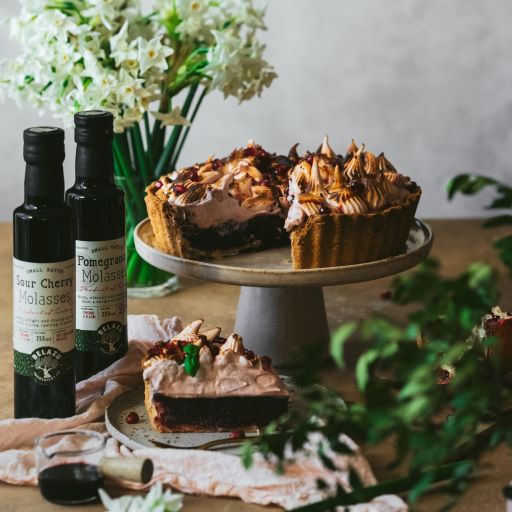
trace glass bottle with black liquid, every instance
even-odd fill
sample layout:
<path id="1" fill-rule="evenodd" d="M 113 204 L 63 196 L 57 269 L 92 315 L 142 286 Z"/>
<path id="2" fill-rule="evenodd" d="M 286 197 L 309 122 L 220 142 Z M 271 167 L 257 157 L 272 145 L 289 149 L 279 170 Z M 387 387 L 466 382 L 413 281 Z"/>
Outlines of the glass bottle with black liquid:
<path id="1" fill-rule="evenodd" d="M 113 116 L 109 112 L 94 110 L 75 114 L 76 178 L 75 185 L 66 192 L 66 203 L 75 210 L 76 220 L 76 343 L 75 366 L 78 381 L 85 379 L 105 368 L 124 355 L 127 349 L 126 249 L 125 240 L 125 215 L 124 192 L 115 185 L 112 145 L 113 137 Z"/>
<path id="2" fill-rule="evenodd" d="M 46 127 L 37 127 L 24 130 L 24 159 L 26 163 L 23 204 L 13 211 L 13 334 L 14 356 L 14 418 L 36 417 L 43 418 L 67 417 L 75 414 L 75 377 L 73 365 L 75 313 L 74 309 L 75 291 L 74 285 L 75 267 L 74 213 L 64 202 L 64 181 L 62 164 L 64 159 L 64 133 L 60 128 Z"/>

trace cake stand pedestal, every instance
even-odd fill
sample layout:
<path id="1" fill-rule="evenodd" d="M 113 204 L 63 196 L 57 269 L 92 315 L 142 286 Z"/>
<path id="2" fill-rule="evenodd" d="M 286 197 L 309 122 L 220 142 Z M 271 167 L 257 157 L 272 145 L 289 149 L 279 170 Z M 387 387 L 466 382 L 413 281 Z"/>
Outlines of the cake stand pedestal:
<path id="1" fill-rule="evenodd" d="M 190 260 L 169 255 L 156 248 L 150 223 L 147 219 L 139 223 L 135 231 L 135 246 L 141 257 L 151 264 L 161 269 L 180 276 L 221 283 L 241 286 L 235 329 L 245 340 L 248 347 L 257 353 L 271 356 L 274 366 L 281 368 L 289 367 L 307 345 L 313 344 L 323 348 L 328 347 L 329 333 L 322 287 L 329 286 L 365 282 L 399 273 L 415 266 L 427 257 L 432 247 L 433 235 L 429 226 L 419 220 L 415 220 L 402 254 L 382 260 L 362 264 L 316 269 L 293 270 L 289 247 L 279 248 L 228 257 L 216 260 Z"/>

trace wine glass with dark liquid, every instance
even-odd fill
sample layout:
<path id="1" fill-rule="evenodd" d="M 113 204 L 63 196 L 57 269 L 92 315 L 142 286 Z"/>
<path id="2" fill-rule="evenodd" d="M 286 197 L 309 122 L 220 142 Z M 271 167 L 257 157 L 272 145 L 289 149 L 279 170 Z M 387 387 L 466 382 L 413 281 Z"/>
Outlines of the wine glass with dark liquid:
<path id="1" fill-rule="evenodd" d="M 62 505 L 75 505 L 93 502 L 99 499 L 98 491 L 103 485 L 103 478 L 98 469 L 98 465 L 103 453 L 106 438 L 98 432 L 84 430 L 64 431 L 47 434 L 36 439 L 35 445 L 38 483 L 42 496 L 50 502 Z"/>

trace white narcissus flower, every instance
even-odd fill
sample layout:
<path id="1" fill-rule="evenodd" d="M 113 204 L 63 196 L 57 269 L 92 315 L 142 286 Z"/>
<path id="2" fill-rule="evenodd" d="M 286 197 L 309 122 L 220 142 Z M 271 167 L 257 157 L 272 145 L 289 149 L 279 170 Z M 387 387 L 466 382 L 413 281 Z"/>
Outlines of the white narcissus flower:
<path id="1" fill-rule="evenodd" d="M 143 80 L 135 78 L 122 68 L 119 73 L 119 81 L 116 90 L 116 97 L 118 104 L 124 105 L 133 110 L 138 97 L 138 91 L 142 86 Z"/>
<path id="2" fill-rule="evenodd" d="M 274 70 L 262 56 L 265 46 L 258 42 L 252 32 L 243 38 L 238 31 L 214 31 L 213 33 L 217 44 L 208 51 L 208 63 L 203 72 L 210 76 L 212 80 L 210 87 L 222 91 L 225 97 L 230 96 L 237 97 L 240 102 L 250 99 L 255 95 L 259 96 L 264 88 L 269 86 L 277 75 Z"/>
<path id="3" fill-rule="evenodd" d="M 161 39 L 160 37 L 156 37 L 148 41 L 141 37 L 139 37 L 137 41 L 138 47 L 138 58 L 140 65 L 140 71 L 143 75 L 149 68 L 154 67 L 164 72 L 168 68 L 167 57 L 173 53 L 172 49 L 166 46 L 162 45 Z"/>
<path id="4" fill-rule="evenodd" d="M 117 34 L 113 35 L 110 39 L 110 57 L 114 59 L 117 67 L 126 61 L 130 62 L 134 62 L 138 65 L 137 59 L 138 55 L 137 46 L 137 41 L 135 40 L 128 42 L 128 22 L 127 20 Z"/>
<path id="5" fill-rule="evenodd" d="M 110 498 L 106 492 L 102 489 L 98 490 L 102 502 L 108 512 L 177 512 L 181 510 L 183 505 L 183 497 L 179 494 L 174 494 L 169 490 L 163 491 L 162 484 L 158 481 L 150 490 L 145 497 L 137 496 L 125 496 L 115 499 Z"/>
<path id="6" fill-rule="evenodd" d="M 245 27 L 259 29 L 266 29 L 266 26 L 264 22 L 264 17 L 266 9 L 266 0 L 223 0 L 220 5 L 227 12 L 227 16 L 234 18 L 238 24 L 243 24 Z"/>
<path id="7" fill-rule="evenodd" d="M 180 125 L 185 126 L 189 126 L 191 125 L 190 121 L 185 118 L 186 117 L 181 116 L 181 111 L 180 107 L 176 107 L 170 112 L 166 113 L 153 111 L 151 113 L 154 118 L 160 121 L 167 126 Z"/>
<path id="8" fill-rule="evenodd" d="M 185 39 L 189 39 L 201 41 L 209 43 L 213 40 L 211 31 L 217 28 L 221 21 L 219 18 L 220 11 L 213 4 L 210 0 L 176 0 L 176 10 L 178 15 L 181 20 L 177 28 L 177 32 Z"/>
<path id="9" fill-rule="evenodd" d="M 20 0 L 21 14 L 10 21 L 11 37 L 21 44 L 22 52 L 17 58 L 0 61 L 0 97 L 12 97 L 18 104 L 30 103 L 40 111 L 49 110 L 67 126 L 72 125 L 74 112 L 82 109 L 101 108 L 114 113 L 116 131 L 121 131 L 139 121 L 144 113 L 150 110 L 152 102 L 162 99 L 164 93 L 170 91 L 174 94 L 200 81 L 211 89 L 217 89 L 242 101 L 260 93 L 275 77 L 274 71 L 262 56 L 264 47 L 257 40 L 256 33 L 264 27 L 263 18 L 265 9 L 260 0 L 152 0 L 151 14 L 144 16 L 140 0 L 75 0 L 68 2 L 49 0 Z M 168 124 L 186 123 L 179 111 L 174 110 L 165 117 Z M 178 49 L 175 60 L 170 56 Z"/>

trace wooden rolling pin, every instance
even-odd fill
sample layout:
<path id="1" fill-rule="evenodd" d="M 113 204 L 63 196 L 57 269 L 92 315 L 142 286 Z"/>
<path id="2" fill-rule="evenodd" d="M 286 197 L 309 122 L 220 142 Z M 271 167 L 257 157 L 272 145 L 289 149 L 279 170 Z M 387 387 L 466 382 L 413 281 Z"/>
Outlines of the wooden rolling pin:
<path id="1" fill-rule="evenodd" d="M 151 460 L 133 456 L 116 456 L 112 457 L 102 457 L 98 466 L 98 471 L 105 477 L 128 480 L 135 482 L 146 484 L 151 480 L 154 468 Z"/>

